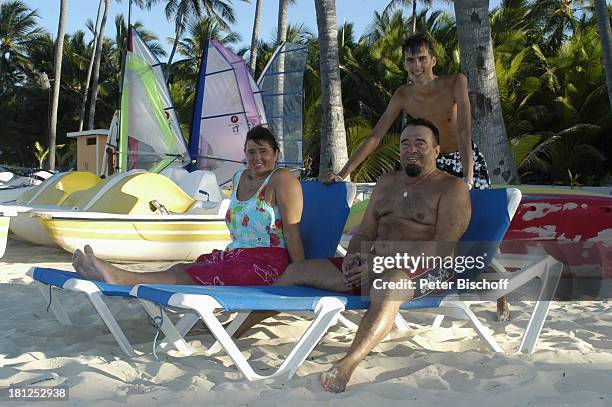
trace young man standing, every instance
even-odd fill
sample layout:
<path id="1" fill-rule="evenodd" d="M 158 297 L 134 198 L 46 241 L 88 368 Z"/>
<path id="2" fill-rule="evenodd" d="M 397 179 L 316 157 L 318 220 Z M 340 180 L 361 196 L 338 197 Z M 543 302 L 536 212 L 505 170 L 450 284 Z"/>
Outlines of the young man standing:
<path id="1" fill-rule="evenodd" d="M 443 76 L 434 76 L 433 69 L 436 63 L 432 44 L 423 34 L 415 34 L 408 38 L 403 46 L 404 67 L 414 81 L 410 84 L 403 85 L 397 89 L 383 114 L 376 125 L 372 133 L 357 150 L 338 174 L 330 174 L 326 182 L 340 181 L 348 177 L 351 172 L 374 151 L 401 111 L 405 111 L 409 116 L 423 118 L 432 122 L 440 131 L 440 155 L 437 160 L 437 167 L 443 171 L 462 178 L 470 188 L 486 189 L 490 186 L 484 158 L 473 143 L 471 136 L 471 114 L 467 78 L 462 74 Z"/>

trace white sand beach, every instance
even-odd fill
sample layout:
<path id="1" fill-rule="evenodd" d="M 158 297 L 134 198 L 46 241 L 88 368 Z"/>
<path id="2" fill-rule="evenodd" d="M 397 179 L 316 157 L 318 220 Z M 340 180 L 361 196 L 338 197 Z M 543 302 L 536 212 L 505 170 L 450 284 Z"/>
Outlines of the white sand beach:
<path id="1" fill-rule="evenodd" d="M 336 395 L 321 391 L 317 374 L 328 369 L 348 349 L 354 333 L 343 327 L 333 327 L 291 380 L 278 379 L 255 382 L 246 382 L 226 355 L 205 356 L 201 353 L 213 340 L 199 325 L 188 341 L 197 353 L 186 358 L 175 351 L 158 353 L 159 361 L 152 353 L 152 343 L 155 333 L 138 301 L 110 300 L 111 308 L 139 354 L 135 359 L 126 358 L 85 297 L 73 293 L 61 292 L 64 304 L 77 325 L 63 328 L 46 309 L 46 304 L 26 272 L 33 265 L 72 270 L 69 254 L 60 250 L 9 240 L 5 256 L 1 259 L 0 292 L 0 386 L 38 382 L 42 385 L 67 385 L 70 390 L 70 402 L 49 402 L 44 405 L 86 405 L 115 406 L 123 405 L 278 406 L 385 406 L 389 405 L 448 406 L 612 406 L 612 317 L 609 301 L 561 302 L 553 304 L 534 354 L 515 354 L 529 316 L 530 302 L 512 303 L 512 321 L 495 323 L 494 304 L 477 307 L 477 315 L 486 320 L 507 355 L 496 354 L 486 349 L 466 322 L 446 320 L 441 328 L 431 329 L 432 315 L 415 314 L 409 318 L 415 329 L 409 333 L 394 332 L 391 339 L 383 343 L 359 366 L 345 393 Z M 238 343 L 260 369 L 278 366 L 307 325 L 307 320 L 301 317 L 281 315 L 253 329 Z M 164 264 L 129 266 L 135 269 L 161 269 Z M 8 403 L 4 398 L 2 405 L 26 405 L 25 401 Z M 359 314 L 350 314 L 349 319 L 358 320 Z"/>

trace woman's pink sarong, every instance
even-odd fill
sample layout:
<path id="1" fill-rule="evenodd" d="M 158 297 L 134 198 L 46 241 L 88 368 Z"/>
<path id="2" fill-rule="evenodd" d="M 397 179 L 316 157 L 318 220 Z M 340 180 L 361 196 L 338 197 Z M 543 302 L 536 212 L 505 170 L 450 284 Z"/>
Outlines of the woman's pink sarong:
<path id="1" fill-rule="evenodd" d="M 289 257 L 287 249 L 276 247 L 260 247 L 258 248 L 241 248 L 225 251 L 215 250 L 211 253 L 200 256 L 195 263 L 184 269 L 194 282 L 201 285 L 254 286 L 272 285 L 284 272 L 289 264 Z"/>

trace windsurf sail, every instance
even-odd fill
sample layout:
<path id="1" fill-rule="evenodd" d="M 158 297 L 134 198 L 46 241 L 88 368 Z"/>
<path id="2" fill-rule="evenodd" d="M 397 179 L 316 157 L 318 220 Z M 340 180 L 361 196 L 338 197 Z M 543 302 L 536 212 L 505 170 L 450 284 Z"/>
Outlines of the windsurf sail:
<path id="1" fill-rule="evenodd" d="M 116 110 L 113 116 L 110 127 L 103 156 L 103 161 L 101 171 L 102 175 L 107 176 L 112 175 L 115 171 L 116 165 L 115 167 L 116 154 L 118 150 L 119 124 L 119 112 L 120 111 Z"/>
<path id="2" fill-rule="evenodd" d="M 258 85 L 262 92 L 262 97 L 269 128 L 278 139 L 281 150 L 281 160 L 280 165 L 296 168 L 303 168 L 302 146 L 303 128 L 303 103 L 304 99 L 303 84 L 304 73 L 308 55 L 308 49 L 306 45 L 291 43 L 282 43 L 276 50 L 263 71 L 258 81 Z"/>
<path id="3" fill-rule="evenodd" d="M 190 162 L 185 140 L 181 132 L 178 118 L 162 72 L 161 64 L 134 29 L 130 28 L 128 35 L 128 49 L 125 60 L 122 88 L 119 132 L 119 172 L 134 169 L 145 169 L 152 172 L 159 172 L 171 164 L 177 162 L 184 166 Z"/>
<path id="4" fill-rule="evenodd" d="M 198 81 L 191 134 L 189 142 L 189 151 L 192 158 L 196 160 L 196 168 L 214 172 L 220 185 L 229 182 L 235 171 L 244 166 L 244 143 L 249 129 L 266 122 L 261 95 L 243 60 L 214 40 L 208 40 L 202 58 Z"/>

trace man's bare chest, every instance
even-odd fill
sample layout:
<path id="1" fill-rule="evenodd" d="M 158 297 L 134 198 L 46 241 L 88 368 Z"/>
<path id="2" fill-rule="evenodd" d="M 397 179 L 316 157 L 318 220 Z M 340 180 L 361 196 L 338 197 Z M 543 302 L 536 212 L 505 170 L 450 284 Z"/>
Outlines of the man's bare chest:
<path id="1" fill-rule="evenodd" d="M 375 210 L 375 216 L 377 216 L 379 223 L 388 223 L 393 226 L 395 222 L 408 221 L 418 223 L 424 225 L 435 225 L 437 212 L 437 200 L 433 200 L 431 196 L 427 196 L 419 193 L 414 193 L 408 190 L 404 191 L 400 188 L 392 193 L 385 199 L 379 201 Z"/>

